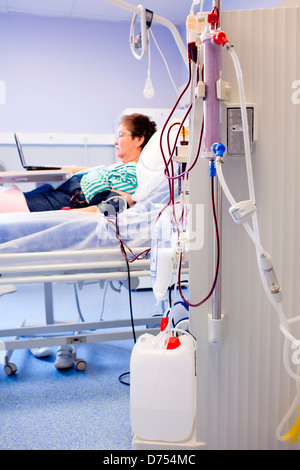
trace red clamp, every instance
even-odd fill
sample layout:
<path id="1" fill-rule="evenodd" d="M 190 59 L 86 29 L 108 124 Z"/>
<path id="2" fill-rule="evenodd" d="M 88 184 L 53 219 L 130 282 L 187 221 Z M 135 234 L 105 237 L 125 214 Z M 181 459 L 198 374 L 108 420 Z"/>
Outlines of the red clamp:
<path id="1" fill-rule="evenodd" d="M 161 321 L 160 328 L 161 331 L 164 331 L 168 325 L 169 322 L 167 317 L 163 317 Z"/>
<path id="2" fill-rule="evenodd" d="M 219 20 L 219 13 L 217 8 L 215 6 L 212 11 L 208 14 L 207 19 L 208 23 L 211 25 L 211 29 L 215 29 L 217 24 L 218 24 Z"/>
<path id="3" fill-rule="evenodd" d="M 219 17 L 217 13 L 209 13 L 207 17 L 207 19 L 208 23 L 213 24 L 217 24 L 219 20 Z"/>
<path id="4" fill-rule="evenodd" d="M 71 207 L 67 206 L 63 207 L 62 206 L 61 210 L 71 210 Z"/>
<path id="5" fill-rule="evenodd" d="M 225 33 L 223 31 L 219 31 L 214 35 L 213 39 L 216 44 L 224 46 L 228 41 L 228 40 Z"/>

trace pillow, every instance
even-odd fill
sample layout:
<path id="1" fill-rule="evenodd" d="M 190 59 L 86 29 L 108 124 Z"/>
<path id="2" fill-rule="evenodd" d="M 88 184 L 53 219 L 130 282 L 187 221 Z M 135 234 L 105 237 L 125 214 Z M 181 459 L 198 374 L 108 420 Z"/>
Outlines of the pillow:
<path id="1" fill-rule="evenodd" d="M 143 150 L 137 164 L 137 174 L 138 186 L 131 198 L 136 202 L 146 202 L 150 200 L 152 203 L 161 202 L 168 195 L 169 191 L 168 181 L 164 173 L 165 165 L 160 147 L 160 139 L 162 130 L 158 130 L 151 138 Z M 167 130 L 165 130 L 163 137 L 163 148 L 166 161 L 169 159 L 169 153 L 167 143 Z M 178 127 L 176 126 L 170 131 L 170 135 L 169 137 L 171 150 L 172 150 L 178 131 Z M 177 164 L 175 170 L 176 172 Z"/>

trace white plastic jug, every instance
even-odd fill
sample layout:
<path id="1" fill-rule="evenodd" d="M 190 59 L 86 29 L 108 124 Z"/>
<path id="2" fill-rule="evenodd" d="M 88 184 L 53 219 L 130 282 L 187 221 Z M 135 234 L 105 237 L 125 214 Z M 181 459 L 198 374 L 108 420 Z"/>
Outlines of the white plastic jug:
<path id="1" fill-rule="evenodd" d="M 162 335 L 163 341 L 157 341 L 157 337 L 150 334 L 144 334 L 137 341 L 132 352 L 130 366 L 130 409 L 131 425 L 134 435 L 140 439 L 156 441 L 178 442 L 188 439 L 192 432 L 195 414 L 195 349 L 194 342 L 191 336 L 187 334 L 170 338 L 167 349 L 165 345 L 166 335 Z"/>

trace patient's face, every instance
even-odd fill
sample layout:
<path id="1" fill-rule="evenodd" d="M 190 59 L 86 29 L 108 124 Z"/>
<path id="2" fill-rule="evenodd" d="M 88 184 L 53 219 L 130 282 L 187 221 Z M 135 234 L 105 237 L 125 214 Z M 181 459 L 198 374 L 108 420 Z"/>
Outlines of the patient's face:
<path id="1" fill-rule="evenodd" d="M 123 162 L 121 163 L 126 163 L 132 161 L 138 161 L 141 151 L 141 146 L 140 137 L 133 137 L 130 130 L 125 126 L 127 125 L 121 124 L 118 129 L 118 134 L 117 138 L 115 142 L 115 149 L 117 157 Z"/>

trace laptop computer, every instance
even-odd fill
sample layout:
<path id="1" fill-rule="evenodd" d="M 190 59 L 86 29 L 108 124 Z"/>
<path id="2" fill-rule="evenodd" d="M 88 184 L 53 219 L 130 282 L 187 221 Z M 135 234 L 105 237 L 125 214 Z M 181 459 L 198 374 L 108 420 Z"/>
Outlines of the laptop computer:
<path id="1" fill-rule="evenodd" d="M 14 136 L 16 143 L 20 159 L 22 165 L 24 169 L 28 171 L 41 170 L 60 170 L 61 168 L 62 167 L 54 166 L 32 166 L 26 165 L 25 157 L 24 156 L 22 147 L 19 139 L 15 132 Z"/>

